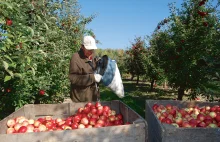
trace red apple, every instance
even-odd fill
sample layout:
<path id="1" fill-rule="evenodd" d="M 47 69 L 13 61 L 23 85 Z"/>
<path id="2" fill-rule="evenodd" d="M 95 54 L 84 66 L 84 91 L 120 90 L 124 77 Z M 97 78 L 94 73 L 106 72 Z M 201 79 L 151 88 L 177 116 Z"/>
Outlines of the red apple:
<path id="1" fill-rule="evenodd" d="M 47 121 L 45 125 L 47 129 L 52 129 L 53 125 L 53 123 L 49 121 L 48 123 Z"/>
<path id="2" fill-rule="evenodd" d="M 171 109 L 170 111 L 169 109 L 169 114 L 173 115 L 175 118 L 176 114 L 176 110 L 175 109 Z"/>
<path id="3" fill-rule="evenodd" d="M 39 90 L 39 95 L 44 95 L 45 93 L 45 91 L 43 90 Z"/>
<path id="4" fill-rule="evenodd" d="M 11 26 L 13 22 L 12 21 L 11 19 L 6 19 L 6 24 L 7 26 Z"/>
<path id="5" fill-rule="evenodd" d="M 200 113 L 200 114 L 197 115 L 197 119 L 201 121 L 204 121 L 205 119 L 205 115 L 204 115 Z"/>
<path id="6" fill-rule="evenodd" d="M 107 112 L 111 109 L 110 108 L 109 106 L 103 106 L 103 112 Z"/>
<path id="7" fill-rule="evenodd" d="M 14 126 L 15 131 L 18 131 L 19 129 L 22 125 L 20 123 L 16 123 Z"/>
<path id="8" fill-rule="evenodd" d="M 160 115 L 158 119 L 161 121 L 165 118 L 164 116 Z"/>
<path id="9" fill-rule="evenodd" d="M 83 124 L 79 124 L 78 126 L 78 130 L 79 129 L 85 128 L 85 125 Z"/>
<path id="10" fill-rule="evenodd" d="M 65 124 L 69 126 L 72 124 L 72 121 L 73 120 L 69 119 L 65 121 Z"/>
<path id="11" fill-rule="evenodd" d="M 83 110 L 83 114 L 84 113 L 88 114 L 90 111 L 90 107 L 85 106 Z"/>
<path id="12" fill-rule="evenodd" d="M 170 114 L 166 117 L 172 120 L 174 119 L 174 116 Z"/>
<path id="13" fill-rule="evenodd" d="M 209 115 L 213 118 L 215 118 L 217 116 L 216 112 L 210 112 Z"/>
<path id="14" fill-rule="evenodd" d="M 34 125 L 34 127 L 38 128 L 40 126 L 41 122 L 37 120 L 35 120 Z"/>
<path id="15" fill-rule="evenodd" d="M 198 123 L 196 119 L 191 119 L 189 122 L 189 123 L 192 127 L 196 127 Z"/>
<path id="16" fill-rule="evenodd" d="M 69 126 L 65 125 L 63 129 L 64 130 L 70 130 L 73 129 Z"/>
<path id="17" fill-rule="evenodd" d="M 220 122 L 220 114 L 218 114 L 215 118 L 216 121 L 219 122 Z"/>
<path id="18" fill-rule="evenodd" d="M 206 127 L 215 128 L 219 127 L 216 125 L 218 124 L 211 123 Z"/>
<path id="19" fill-rule="evenodd" d="M 14 126 L 16 123 L 14 119 L 9 119 L 7 122 L 7 126 L 11 128 L 14 127 Z"/>
<path id="20" fill-rule="evenodd" d="M 27 127 L 27 132 L 33 132 L 34 130 L 34 126 L 31 124 L 29 124 L 25 127 Z"/>
<path id="21" fill-rule="evenodd" d="M 49 121 L 53 120 L 52 116 L 45 116 L 45 120 L 48 121 Z"/>
<path id="22" fill-rule="evenodd" d="M 101 124 L 97 123 L 97 125 L 96 123 L 94 127 L 97 128 L 103 127 Z"/>
<path id="23" fill-rule="evenodd" d="M 96 108 L 92 108 L 91 111 L 92 114 L 96 114 L 97 110 Z"/>
<path id="24" fill-rule="evenodd" d="M 33 132 L 40 132 L 39 128 L 34 128 Z"/>
<path id="25" fill-rule="evenodd" d="M 166 112 L 162 112 L 161 115 L 165 117 L 165 118 L 168 117 L 168 113 Z"/>
<path id="26" fill-rule="evenodd" d="M 96 124 L 97 120 L 96 118 L 91 118 L 89 122 L 89 124 L 94 126 Z"/>
<path id="27" fill-rule="evenodd" d="M 103 111 L 103 106 L 99 106 L 97 109 L 97 113 L 96 111 L 97 115 L 102 115 Z"/>
<path id="28" fill-rule="evenodd" d="M 102 115 L 98 118 L 104 121 L 106 121 L 108 119 L 107 116 L 103 115 Z M 118 116 L 117 119 L 119 119 Z"/>
<path id="29" fill-rule="evenodd" d="M 76 123 L 80 122 L 81 118 L 81 116 L 79 115 L 75 115 L 73 118 L 73 122 L 78 122 Z"/>
<path id="30" fill-rule="evenodd" d="M 18 133 L 25 133 L 27 131 L 27 127 L 26 126 L 22 126 L 18 129 Z"/>
<path id="31" fill-rule="evenodd" d="M 34 124 L 35 120 L 34 122 L 34 119 L 29 119 L 28 122 L 30 124 Z"/>
<path id="32" fill-rule="evenodd" d="M 183 120 L 181 117 L 176 117 L 174 120 L 174 122 L 180 126 L 182 126 Z"/>
<path id="33" fill-rule="evenodd" d="M 14 128 L 10 127 L 11 128 L 8 128 L 6 132 L 7 134 L 11 134 L 16 132 Z"/>
<path id="34" fill-rule="evenodd" d="M 78 127 L 78 123 L 74 122 L 71 124 L 71 128 L 73 129 L 77 129 Z"/>
<path id="35" fill-rule="evenodd" d="M 65 122 L 63 119 L 62 121 L 56 124 L 59 126 L 60 126 L 66 123 Z"/>
<path id="36" fill-rule="evenodd" d="M 88 125 L 89 123 L 89 122 L 88 118 L 84 117 L 83 117 L 80 122 L 80 123 L 84 125 Z"/>
<path id="37" fill-rule="evenodd" d="M 90 102 L 89 102 L 84 106 L 89 107 L 91 107 L 93 104 Z"/>
<path id="38" fill-rule="evenodd" d="M 155 112 L 157 109 L 159 105 L 158 104 L 154 104 L 152 107 L 153 111 Z"/>
<path id="39" fill-rule="evenodd" d="M 98 115 L 94 114 L 90 117 L 93 118 L 98 119 L 100 117 Z"/>
<path id="40" fill-rule="evenodd" d="M 37 120 L 42 123 L 46 122 L 45 121 L 45 118 L 38 118 Z"/>
<path id="41" fill-rule="evenodd" d="M 111 122 L 115 121 L 115 115 L 112 115 L 108 117 Z"/>
<path id="42" fill-rule="evenodd" d="M 170 104 L 168 104 L 165 106 L 167 110 L 171 110 L 172 109 L 172 105 Z"/>
<path id="43" fill-rule="evenodd" d="M 22 126 L 27 126 L 29 124 L 28 121 L 24 121 L 20 124 L 22 124 Z"/>
<path id="44" fill-rule="evenodd" d="M 47 129 L 45 125 L 42 124 L 38 127 L 40 132 L 46 131 Z"/>
<path id="45" fill-rule="evenodd" d="M 84 109 L 85 108 L 81 107 L 77 109 L 79 110 L 76 112 L 81 113 L 82 113 Z"/>
<path id="46" fill-rule="evenodd" d="M 97 120 L 96 124 L 99 124 L 103 126 L 105 125 L 105 122 L 103 120 L 99 119 L 100 120 Z"/>
<path id="47" fill-rule="evenodd" d="M 86 125 L 85 128 L 92 128 L 94 126 L 90 125 Z"/>
<path id="48" fill-rule="evenodd" d="M 208 111 L 210 111 L 211 107 L 209 106 L 205 106 L 205 110 Z"/>
<path id="49" fill-rule="evenodd" d="M 172 120 L 168 118 L 165 118 L 165 123 L 170 124 L 172 123 Z"/>
<path id="50" fill-rule="evenodd" d="M 57 123 L 61 122 L 63 120 L 60 118 L 56 118 L 55 121 Z"/>
<path id="51" fill-rule="evenodd" d="M 205 122 L 199 122 L 197 125 L 197 127 L 206 127 L 207 126 Z"/>
<path id="52" fill-rule="evenodd" d="M 184 127 L 188 128 L 193 127 L 188 123 L 190 122 L 185 121 L 182 123 L 182 127 Z"/>
<path id="53" fill-rule="evenodd" d="M 100 106 L 102 106 L 100 102 L 96 102 L 95 105 L 96 109 L 97 108 Z"/>
<path id="54" fill-rule="evenodd" d="M 179 128 L 180 126 L 179 125 L 175 123 L 171 123 L 171 125 L 176 126 L 174 127 Z"/>
<path id="55" fill-rule="evenodd" d="M 116 111 L 115 110 L 111 110 L 111 115 L 116 115 Z"/>

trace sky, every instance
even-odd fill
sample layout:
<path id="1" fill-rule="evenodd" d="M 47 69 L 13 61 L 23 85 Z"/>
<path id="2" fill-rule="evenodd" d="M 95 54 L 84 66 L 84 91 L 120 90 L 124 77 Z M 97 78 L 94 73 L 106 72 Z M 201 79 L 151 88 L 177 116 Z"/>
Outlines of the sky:
<path id="1" fill-rule="evenodd" d="M 100 41 L 100 44 L 97 44 L 98 48 L 103 49 L 123 49 L 125 50 L 129 48 L 136 37 L 143 37 L 147 35 L 151 35 L 157 26 L 158 23 L 170 15 L 168 4 L 172 2 L 176 2 L 176 6 L 180 6 L 182 0 L 78 0 L 78 3 L 81 7 L 81 14 L 87 17 L 94 14 L 98 15 L 93 19 L 94 20 L 85 27 L 88 29 L 92 29 L 96 36 L 96 39 Z"/>

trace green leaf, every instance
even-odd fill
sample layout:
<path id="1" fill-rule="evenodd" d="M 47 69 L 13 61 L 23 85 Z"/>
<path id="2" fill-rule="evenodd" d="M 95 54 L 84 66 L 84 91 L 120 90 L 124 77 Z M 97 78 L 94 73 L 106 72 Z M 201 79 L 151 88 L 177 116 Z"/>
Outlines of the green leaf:
<path id="1" fill-rule="evenodd" d="M 14 76 L 20 78 L 22 78 L 22 75 L 19 73 L 15 73 Z"/>
<path id="2" fill-rule="evenodd" d="M 7 33 L 3 33 L 2 36 L 11 37 L 15 37 L 11 34 Z"/>
<path id="3" fill-rule="evenodd" d="M 57 21 L 57 18 L 55 17 L 50 17 L 49 20 L 55 22 Z"/>
<path id="4" fill-rule="evenodd" d="M 220 77 L 218 73 L 219 72 L 216 72 L 216 76 L 219 78 Z"/>
<path id="5" fill-rule="evenodd" d="M 46 30 L 48 30 L 49 29 L 46 23 L 44 23 Z"/>
<path id="6" fill-rule="evenodd" d="M 3 65 L 5 69 L 6 70 L 7 70 L 9 66 L 7 62 L 3 61 Z"/>
<path id="7" fill-rule="evenodd" d="M 34 30 L 30 27 L 28 27 L 28 29 L 31 33 L 31 36 L 34 36 Z"/>
<path id="8" fill-rule="evenodd" d="M 37 17 L 37 20 L 42 21 L 41 17 L 39 15 L 35 16 Z"/>
<path id="9" fill-rule="evenodd" d="M 14 75 L 12 71 L 7 69 L 5 70 L 12 76 L 10 77 L 14 77 Z"/>
<path id="10" fill-rule="evenodd" d="M 11 76 L 5 76 L 4 81 L 5 82 L 9 81 L 10 79 L 11 81 Z"/>
<path id="11" fill-rule="evenodd" d="M 10 44 L 11 45 L 14 43 L 8 38 L 6 38 L 6 42 Z"/>
<path id="12" fill-rule="evenodd" d="M 35 75 L 35 69 L 32 67 L 31 67 L 33 75 Z"/>
<path id="13" fill-rule="evenodd" d="M 26 59 L 27 59 L 27 63 L 30 64 L 31 60 L 30 61 L 30 57 L 27 56 Z"/>
<path id="14" fill-rule="evenodd" d="M 12 62 L 13 62 L 11 58 L 7 55 L 4 55 L 4 57 L 11 61 Z"/>

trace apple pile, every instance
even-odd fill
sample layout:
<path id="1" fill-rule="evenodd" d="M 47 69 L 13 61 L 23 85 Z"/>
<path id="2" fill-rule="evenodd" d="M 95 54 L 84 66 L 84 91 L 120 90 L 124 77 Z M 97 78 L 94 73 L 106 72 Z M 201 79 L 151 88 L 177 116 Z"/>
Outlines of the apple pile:
<path id="1" fill-rule="evenodd" d="M 124 123 L 122 114 L 120 113 L 116 114 L 116 111 L 110 108 L 109 106 L 103 105 L 102 106 L 100 102 L 92 103 L 88 102 L 84 107 L 78 108 L 77 112 L 74 114 L 66 118 L 52 118 L 51 116 L 47 116 L 36 119 L 36 120 L 32 119 L 28 119 L 23 116 L 20 116 L 13 119 L 8 119 L 7 124 L 8 128 L 6 132 L 7 134 L 16 133 L 37 132 L 51 131 L 62 130 L 68 130 L 84 128 L 90 128 L 95 127 L 95 128 L 119 125 L 130 124 L 129 122 Z"/>
<path id="2" fill-rule="evenodd" d="M 164 105 L 158 104 L 154 104 L 152 107 L 152 109 L 157 117 L 161 123 L 164 123 L 173 125 L 177 127 L 189 127 L 187 128 L 194 127 L 206 127 L 215 128 L 220 127 L 220 107 L 219 105 L 211 106 L 207 105 L 202 107 L 195 106 L 193 107 L 179 108 L 176 106 L 170 104 Z"/>

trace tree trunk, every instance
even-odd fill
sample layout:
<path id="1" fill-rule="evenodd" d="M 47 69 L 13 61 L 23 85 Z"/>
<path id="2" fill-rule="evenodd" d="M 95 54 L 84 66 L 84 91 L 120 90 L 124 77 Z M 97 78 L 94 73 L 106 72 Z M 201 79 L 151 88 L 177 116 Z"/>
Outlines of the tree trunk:
<path id="1" fill-rule="evenodd" d="M 153 91 L 154 79 L 151 80 L 150 91 Z"/>
<path id="2" fill-rule="evenodd" d="M 178 90 L 178 96 L 177 100 L 182 100 L 184 95 L 184 89 L 180 87 Z"/>
<path id="3" fill-rule="evenodd" d="M 139 75 L 137 75 L 137 79 L 136 84 L 137 86 L 139 82 Z"/>
<path id="4" fill-rule="evenodd" d="M 131 81 L 133 81 L 134 77 L 133 73 L 132 75 L 131 73 Z"/>
<path id="5" fill-rule="evenodd" d="M 168 88 L 166 79 L 163 84 L 163 87 L 166 91 Z"/>
<path id="6" fill-rule="evenodd" d="M 40 104 L 40 102 L 39 98 L 36 97 L 34 101 L 34 104 Z"/>

